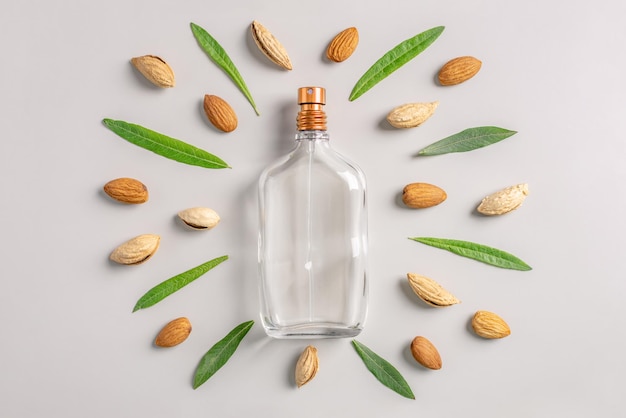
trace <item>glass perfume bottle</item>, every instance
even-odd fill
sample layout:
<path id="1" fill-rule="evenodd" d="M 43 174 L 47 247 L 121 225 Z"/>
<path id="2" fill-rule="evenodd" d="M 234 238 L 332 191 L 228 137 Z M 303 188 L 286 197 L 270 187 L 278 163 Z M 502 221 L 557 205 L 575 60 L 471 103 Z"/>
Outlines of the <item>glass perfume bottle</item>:
<path id="1" fill-rule="evenodd" d="M 304 338 L 349 337 L 360 334 L 366 316 L 368 295 L 367 270 L 367 213 L 365 176 L 362 171 L 331 148 L 326 126 L 325 103 L 325 89 L 318 87 L 303 87 L 298 90 L 299 108 L 295 148 L 287 155 L 263 171 L 259 181 L 259 208 L 260 220 L 258 257 L 260 281 L 261 319 L 267 335 L 278 338 Z"/>

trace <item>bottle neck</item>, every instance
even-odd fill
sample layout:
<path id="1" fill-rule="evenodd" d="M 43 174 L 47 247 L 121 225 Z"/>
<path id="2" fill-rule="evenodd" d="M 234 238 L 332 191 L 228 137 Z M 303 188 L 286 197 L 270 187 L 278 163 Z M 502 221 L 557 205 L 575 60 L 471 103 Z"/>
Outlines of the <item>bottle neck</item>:
<path id="1" fill-rule="evenodd" d="M 329 138 L 329 133 L 325 130 L 298 130 L 295 136 L 296 141 L 300 142 L 305 141 L 319 141 L 328 142 Z"/>

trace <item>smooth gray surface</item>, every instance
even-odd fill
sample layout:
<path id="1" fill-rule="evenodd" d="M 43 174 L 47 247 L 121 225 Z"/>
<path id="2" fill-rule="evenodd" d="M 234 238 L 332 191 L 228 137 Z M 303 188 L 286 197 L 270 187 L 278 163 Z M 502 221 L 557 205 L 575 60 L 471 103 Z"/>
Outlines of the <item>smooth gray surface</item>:
<path id="1" fill-rule="evenodd" d="M 8 2 L 0 14 L 0 105 L 2 218 L 0 385 L 0 417 L 317 417 L 321 416 L 538 417 L 621 416 L 625 366 L 625 281 L 623 267 L 625 148 L 622 122 L 625 112 L 624 54 L 626 5 L 621 1 L 423 1 L 299 2 L 263 1 L 114 1 Z M 395 365 L 412 386 L 417 400 L 406 400 L 377 383 L 346 340 L 312 341 L 319 349 L 321 365 L 316 380 L 297 390 L 292 379 L 294 363 L 307 341 L 277 341 L 266 338 L 258 322 L 227 365 L 195 392 L 190 386 L 194 369 L 204 352 L 238 323 L 259 317 L 256 287 L 256 178 L 263 167 L 290 149 L 296 115 L 295 90 L 304 84 L 327 87 L 329 127 L 334 147 L 362 165 L 369 179 L 371 252 L 371 301 L 368 323 L 358 339 Z M 132 121 L 205 148 L 229 161 L 233 170 L 212 171 L 171 162 L 123 141 L 100 124 L 103 117 Z M 346 100 L 355 82 L 374 61 L 398 42 L 439 24 L 447 26 L 441 37 L 425 52 L 353 103 Z M 450 237 L 484 243 L 512 252 L 533 266 L 531 273 L 501 270 L 406 240 L 410 236 Z M 483 150 L 428 158 L 412 157 L 421 147 L 464 128 L 491 124 L 519 131 L 515 136 Z M 135 302 L 152 285 L 223 253 L 232 258 L 185 289 L 150 309 L 130 314 Z M 192 21 L 206 28 L 223 44 L 248 84 L 262 114 L 258 118 L 236 87 L 200 50 L 188 27 Z M 531 194 L 520 210 L 499 218 L 477 217 L 472 211 L 483 196 L 518 182 L 529 182 Z M 111 249 L 142 232 L 162 235 L 161 247 L 151 261 L 136 267 L 115 266 L 106 260 Z M 435 278 L 464 302 L 448 309 L 429 309 L 417 301 L 404 280 L 409 271 Z M 418 129 L 394 131 L 382 122 L 390 109 L 405 102 L 440 100 L 435 116 Z M 258 52 L 247 29 L 256 18 L 284 43 L 295 66 L 291 73 L 277 69 Z M 163 91 L 148 85 L 131 67 L 129 58 L 146 54 L 162 55 L 176 71 L 177 87 Z M 100 190 L 108 180 L 125 176 L 141 179 L 152 193 L 147 204 L 128 208 L 111 202 Z M 448 200 L 436 208 L 413 212 L 397 202 L 404 184 L 417 181 L 434 183 L 448 191 Z M 470 54 L 483 60 L 481 73 L 465 84 L 445 89 L 434 82 L 436 72 L 448 59 Z M 207 123 L 200 104 L 206 92 L 228 99 L 238 114 L 240 126 L 233 134 L 220 134 Z M 479 339 L 469 331 L 469 319 L 477 309 L 494 310 L 509 322 L 513 335 L 497 342 Z M 351 25 L 360 29 L 360 45 L 350 60 L 336 65 L 322 59 L 327 44 L 336 33 Z M 174 219 L 177 211 L 192 206 L 210 206 L 223 216 L 219 226 L 208 232 L 187 231 Z M 162 325 L 178 316 L 189 316 L 194 330 L 186 343 L 167 351 L 150 345 Z M 441 371 L 427 371 L 412 361 L 407 346 L 415 335 L 427 336 L 440 350 L 444 365 Z"/>

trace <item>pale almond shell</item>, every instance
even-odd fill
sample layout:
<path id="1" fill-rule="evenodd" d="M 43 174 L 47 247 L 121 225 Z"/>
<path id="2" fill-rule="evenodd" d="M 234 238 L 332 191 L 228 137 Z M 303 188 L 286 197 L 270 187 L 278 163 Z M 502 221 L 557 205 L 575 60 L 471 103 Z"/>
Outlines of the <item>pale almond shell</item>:
<path id="1" fill-rule="evenodd" d="M 110 255 L 111 260 L 117 263 L 127 265 L 133 265 L 140 264 L 146 261 L 154 255 L 158 248 L 160 243 L 160 236 L 152 234 L 145 234 L 132 238 L 114 249 Z"/>
<path id="2" fill-rule="evenodd" d="M 436 102 L 414 103 L 409 103 L 396 107 L 390 111 L 386 118 L 390 125 L 396 128 L 411 128 L 418 127 L 432 116 L 438 106 L 439 102 L 435 101 Z"/>
<path id="3" fill-rule="evenodd" d="M 152 55 L 144 55 L 146 56 L 135 57 L 131 59 L 132 65 L 149 81 L 156 86 L 163 88 L 170 88 L 175 86 L 175 76 L 171 67 L 160 57 Z"/>
<path id="4" fill-rule="evenodd" d="M 159 347 L 173 347 L 185 341 L 192 331 L 192 327 L 188 318 L 184 317 L 180 317 L 171 321 L 162 328 L 155 340 L 154 344 Z"/>
<path id="5" fill-rule="evenodd" d="M 292 70 L 293 67 L 287 52 L 283 45 L 278 40 L 267 28 L 257 21 L 256 20 L 251 23 L 251 30 L 252 36 L 259 50 L 269 59 L 277 65 L 287 70 Z"/>
<path id="6" fill-rule="evenodd" d="M 205 207 L 194 207 L 183 210 L 178 213 L 178 217 L 182 220 L 182 222 L 191 228 L 197 230 L 209 230 L 216 226 L 220 221 L 220 217 L 217 212 L 212 209 Z"/>
<path id="7" fill-rule="evenodd" d="M 529 193 L 528 184 L 523 183 L 505 188 L 484 198 L 481 202 L 477 209 L 478 212 L 485 215 L 500 215 L 508 213 L 520 207 Z"/>
<path id="8" fill-rule="evenodd" d="M 218 96 L 214 95 L 210 95 L 206 94 L 204 98 L 203 108 L 207 117 L 214 127 L 224 132 L 232 132 L 238 127 L 238 119 L 234 110 L 225 100 Z"/>
<path id="9" fill-rule="evenodd" d="M 480 336 L 487 339 L 498 339 L 506 337 L 511 334 L 510 326 L 499 316 L 493 312 L 485 311 L 477 311 L 472 319 L 471 325 L 475 333 Z"/>
<path id="10" fill-rule="evenodd" d="M 426 304 L 436 307 L 445 307 L 460 303 L 458 299 L 434 280 L 427 277 L 408 272 L 407 277 L 410 285 L 415 294 L 423 300 Z"/>
<path id="11" fill-rule="evenodd" d="M 295 370 L 295 379 L 297 387 L 300 387 L 311 381 L 315 376 L 319 367 L 319 362 L 317 350 L 314 346 L 308 345 L 301 354 L 297 362 Z"/>
<path id="12" fill-rule="evenodd" d="M 359 38 L 358 30 L 354 27 L 350 27 L 337 34 L 330 43 L 327 48 L 326 55 L 329 60 L 336 62 L 342 62 L 348 59 L 354 52 L 358 46 Z"/>
<path id="13" fill-rule="evenodd" d="M 481 61 L 471 56 L 461 56 L 453 59 L 447 62 L 440 70 L 438 74 L 438 78 L 441 85 L 447 86 L 459 84 L 468 80 L 475 76 L 480 70 L 482 65 Z"/>

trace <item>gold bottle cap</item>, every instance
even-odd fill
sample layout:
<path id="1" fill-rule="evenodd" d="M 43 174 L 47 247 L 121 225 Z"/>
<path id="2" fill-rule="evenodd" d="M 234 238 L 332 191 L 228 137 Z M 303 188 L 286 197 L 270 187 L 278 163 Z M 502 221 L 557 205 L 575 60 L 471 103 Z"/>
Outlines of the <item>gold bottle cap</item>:
<path id="1" fill-rule="evenodd" d="M 326 92 L 324 88 L 320 87 L 302 87 L 298 89 L 298 105 L 307 104 L 317 104 L 326 105 Z"/>

